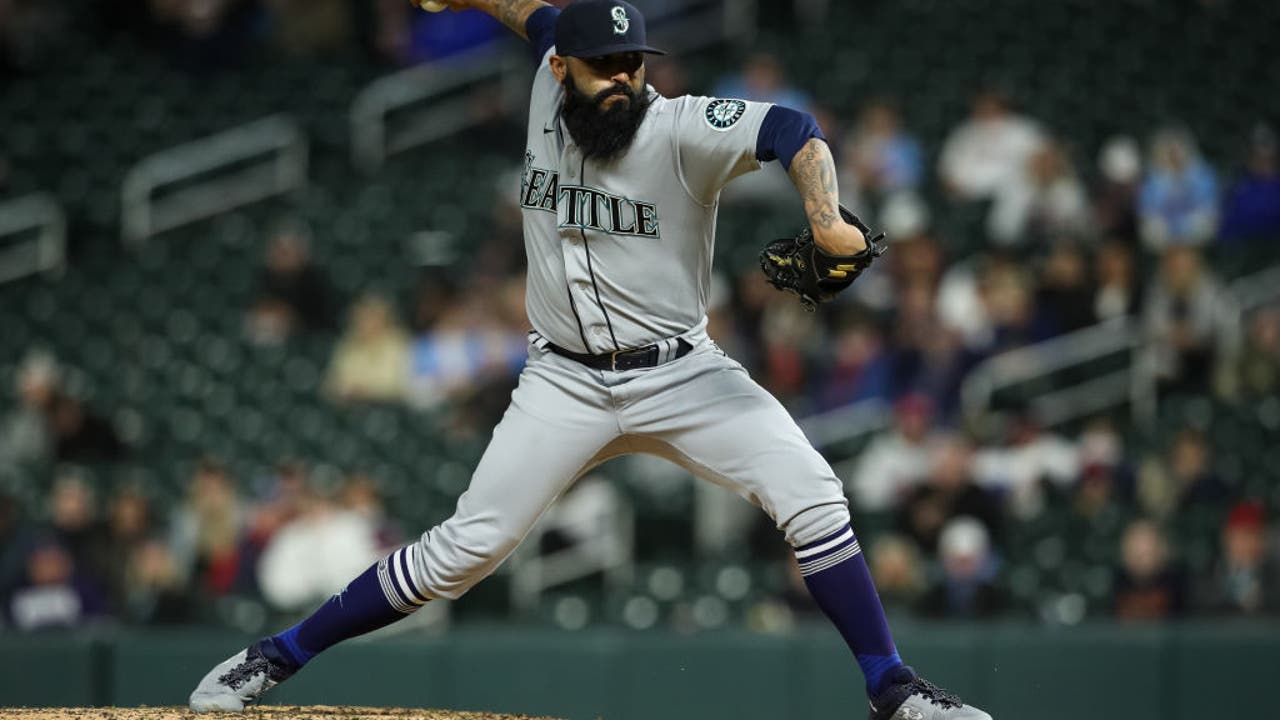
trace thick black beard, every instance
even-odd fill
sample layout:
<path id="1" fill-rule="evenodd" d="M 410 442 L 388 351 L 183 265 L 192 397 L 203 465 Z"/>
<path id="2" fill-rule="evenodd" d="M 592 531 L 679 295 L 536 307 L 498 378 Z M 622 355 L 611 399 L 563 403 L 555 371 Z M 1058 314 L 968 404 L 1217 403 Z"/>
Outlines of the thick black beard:
<path id="1" fill-rule="evenodd" d="M 605 89 L 593 97 L 581 92 L 569 74 L 564 77 L 565 96 L 560 114 L 571 136 L 586 158 L 607 161 L 615 159 L 629 148 L 650 104 L 646 89 L 642 87 L 638 94 L 629 86 L 615 85 Z M 624 94 L 629 102 L 617 102 L 603 111 L 600 104 L 606 98 L 615 94 Z"/>

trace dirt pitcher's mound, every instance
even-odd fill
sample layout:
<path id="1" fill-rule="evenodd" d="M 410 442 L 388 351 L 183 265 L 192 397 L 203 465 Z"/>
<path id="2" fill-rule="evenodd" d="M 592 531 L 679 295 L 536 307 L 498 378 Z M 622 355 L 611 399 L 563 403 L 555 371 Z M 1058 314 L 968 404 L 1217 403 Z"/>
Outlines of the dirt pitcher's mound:
<path id="1" fill-rule="evenodd" d="M 245 720 L 553 720 L 549 718 L 481 713 L 413 709 L 323 706 L 260 706 L 246 710 L 243 714 L 224 713 L 198 714 L 184 708 L 173 707 L 107 708 L 0 708 L 0 720 L 230 720 L 241 718 Z"/>

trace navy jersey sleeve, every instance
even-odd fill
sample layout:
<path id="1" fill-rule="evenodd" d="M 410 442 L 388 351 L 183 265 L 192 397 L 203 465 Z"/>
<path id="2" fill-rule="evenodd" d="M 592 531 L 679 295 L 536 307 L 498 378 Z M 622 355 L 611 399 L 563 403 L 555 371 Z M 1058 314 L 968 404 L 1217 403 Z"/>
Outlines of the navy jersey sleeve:
<path id="1" fill-rule="evenodd" d="M 526 22 L 525 31 L 534 55 L 535 62 L 540 63 L 548 50 L 554 45 L 554 28 L 560 12 L 558 8 L 549 6 L 538 9 L 530 15 Z"/>
<path id="2" fill-rule="evenodd" d="M 814 117 L 809 113 L 775 105 L 770 108 L 761 124 L 757 140 L 756 155 L 757 159 L 763 162 L 778 159 L 787 171 L 792 159 L 811 137 L 826 140 Z"/>

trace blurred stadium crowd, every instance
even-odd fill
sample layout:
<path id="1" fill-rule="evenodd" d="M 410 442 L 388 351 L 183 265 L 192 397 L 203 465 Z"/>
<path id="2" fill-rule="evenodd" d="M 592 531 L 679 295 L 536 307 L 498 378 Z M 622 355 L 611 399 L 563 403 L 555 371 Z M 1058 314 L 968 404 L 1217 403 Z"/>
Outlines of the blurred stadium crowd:
<path id="1" fill-rule="evenodd" d="M 786 50 L 752 53 L 709 76 L 673 58 L 651 64 L 649 81 L 666 95 L 694 91 L 782 103 L 817 113 L 840 162 L 844 200 L 890 234 L 892 250 L 843 300 L 812 315 L 766 285 L 749 257 L 766 239 L 731 216 L 761 211 L 791 193 L 781 172 L 748 177 L 726 192 L 710 321 L 711 335 L 799 417 L 877 401 L 894 421 L 841 464 L 856 522 L 885 603 L 896 613 L 943 618 L 1029 617 L 1065 624 L 1096 616 L 1140 620 L 1280 613 L 1280 475 L 1271 446 L 1280 429 L 1280 309 L 1274 302 L 1242 312 L 1225 289 L 1231 279 L 1280 261 L 1280 184 L 1274 114 L 1247 118 L 1234 136 L 1210 138 L 1220 154 L 1205 153 L 1190 127 L 1173 122 L 1124 129 L 1084 147 L 1069 122 L 1021 110 L 1008 86 L 972 84 L 968 114 L 953 114 L 944 133 L 919 133 L 901 94 L 857 101 L 855 113 L 821 99 L 822 78 L 788 79 Z M 1 358 L 12 394 L 0 399 L 0 474 L 15 479 L 0 487 L 0 628 L 25 631 L 117 620 L 125 623 L 240 622 L 243 603 L 286 614 L 306 609 L 449 507 L 422 512 L 402 499 L 416 490 L 357 463 L 345 466 L 292 451 L 251 469 L 211 447 L 184 458 L 168 495 L 147 482 L 103 482 L 102 467 L 146 465 L 154 450 L 117 409 L 91 400 L 73 380 L 78 371 L 37 333 Z M 221 339 L 242 347 L 320 346 L 328 358 L 304 387 L 328 413 L 366 406 L 435 417 L 442 440 L 476 448 L 500 416 L 524 360 L 523 263 L 512 167 L 491 200 L 483 240 L 466 249 L 466 260 L 422 263 L 409 289 L 386 291 L 370 276 L 350 281 L 317 250 L 319 230 L 305 214 L 283 213 L 253 227 L 257 274 Z M 68 26 L 89 27 L 199 75 L 268 64 L 281 54 L 358 51 L 377 65 L 404 65 L 449 56 L 498 37 L 500 28 L 471 14 L 424 16 L 400 0 L 160 0 L 121 2 L 0 0 L 0 75 L 6 82 L 59 81 L 46 65 Z M 550 596 L 549 621 L 576 627 L 582 598 L 604 598 L 598 615 L 640 628 L 662 621 L 693 628 L 736 622 L 774 631 L 812 610 L 776 531 L 762 518 L 695 527 L 709 518 L 683 492 L 679 501 L 635 497 L 638 571 L 629 587 L 604 591 L 587 583 Z M 962 382 L 985 358 L 1126 318 L 1154 357 L 1160 415 L 1150 429 L 1135 426 L 1126 408 L 1050 428 L 1026 404 L 1005 408 L 1005 422 L 977 428 L 962 407 Z M 1253 4 L 1185 3 L 1204 12 L 1241 13 Z M 800 2 L 794 33 L 818 10 Z M 509 608 L 491 597 L 477 602 L 502 616 Z M 0 145 L 0 192 L 11 163 Z M 571 541 L 543 537 L 539 550 Z M 624 598 L 611 616 L 609 592 Z M 393 442 L 419 442 L 402 430 Z M 13 484 L 39 483 L 38 494 Z"/>

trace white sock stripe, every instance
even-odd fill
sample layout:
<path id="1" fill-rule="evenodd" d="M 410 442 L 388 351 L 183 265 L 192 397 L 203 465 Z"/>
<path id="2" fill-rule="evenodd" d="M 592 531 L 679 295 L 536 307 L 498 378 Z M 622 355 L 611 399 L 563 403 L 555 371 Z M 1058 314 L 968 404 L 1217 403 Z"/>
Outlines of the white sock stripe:
<path id="1" fill-rule="evenodd" d="M 813 547 L 796 551 L 796 558 L 802 560 L 808 557 L 814 556 L 841 544 L 853 537 L 853 532 L 851 528 L 846 528 L 846 530 L 834 539 Z"/>
<path id="2" fill-rule="evenodd" d="M 393 553 L 391 562 L 393 574 L 398 586 L 411 605 L 419 606 L 425 604 L 426 601 L 419 599 L 410 587 L 410 583 L 401 567 L 402 558 L 402 554 L 405 553 L 405 548 Z"/>
<path id="3" fill-rule="evenodd" d="M 802 563 L 801 567 L 806 569 L 823 567 L 823 568 L 840 563 L 860 553 L 861 549 L 860 544 L 855 541 L 854 543 L 841 549 L 837 552 L 811 561 L 806 563 Z"/>
<path id="4" fill-rule="evenodd" d="M 802 576 L 808 576 L 825 570 L 840 564 L 859 554 L 861 550 L 860 546 L 856 545 L 843 549 L 840 553 L 807 564 L 801 565 L 800 569 Z"/>
<path id="5" fill-rule="evenodd" d="M 846 561 L 860 553 L 861 549 L 859 544 L 855 542 L 854 544 L 833 555 L 820 559 L 809 564 L 801 565 L 800 568 L 802 576 L 808 576 L 835 566 L 840 564 Z"/>
<path id="6" fill-rule="evenodd" d="M 386 599 L 393 608 L 402 613 L 408 614 L 413 612 L 416 608 L 405 604 L 393 586 L 391 577 L 387 566 L 393 563 L 387 558 L 383 558 L 379 563 L 377 572 L 380 585 Z"/>
<path id="7" fill-rule="evenodd" d="M 416 548 L 416 544 L 410 544 L 403 548 L 404 556 L 404 566 L 406 570 L 406 580 L 412 593 L 411 597 L 422 602 L 418 604 L 425 604 L 429 599 L 428 593 L 423 592 L 414 578 L 415 566 Z"/>

